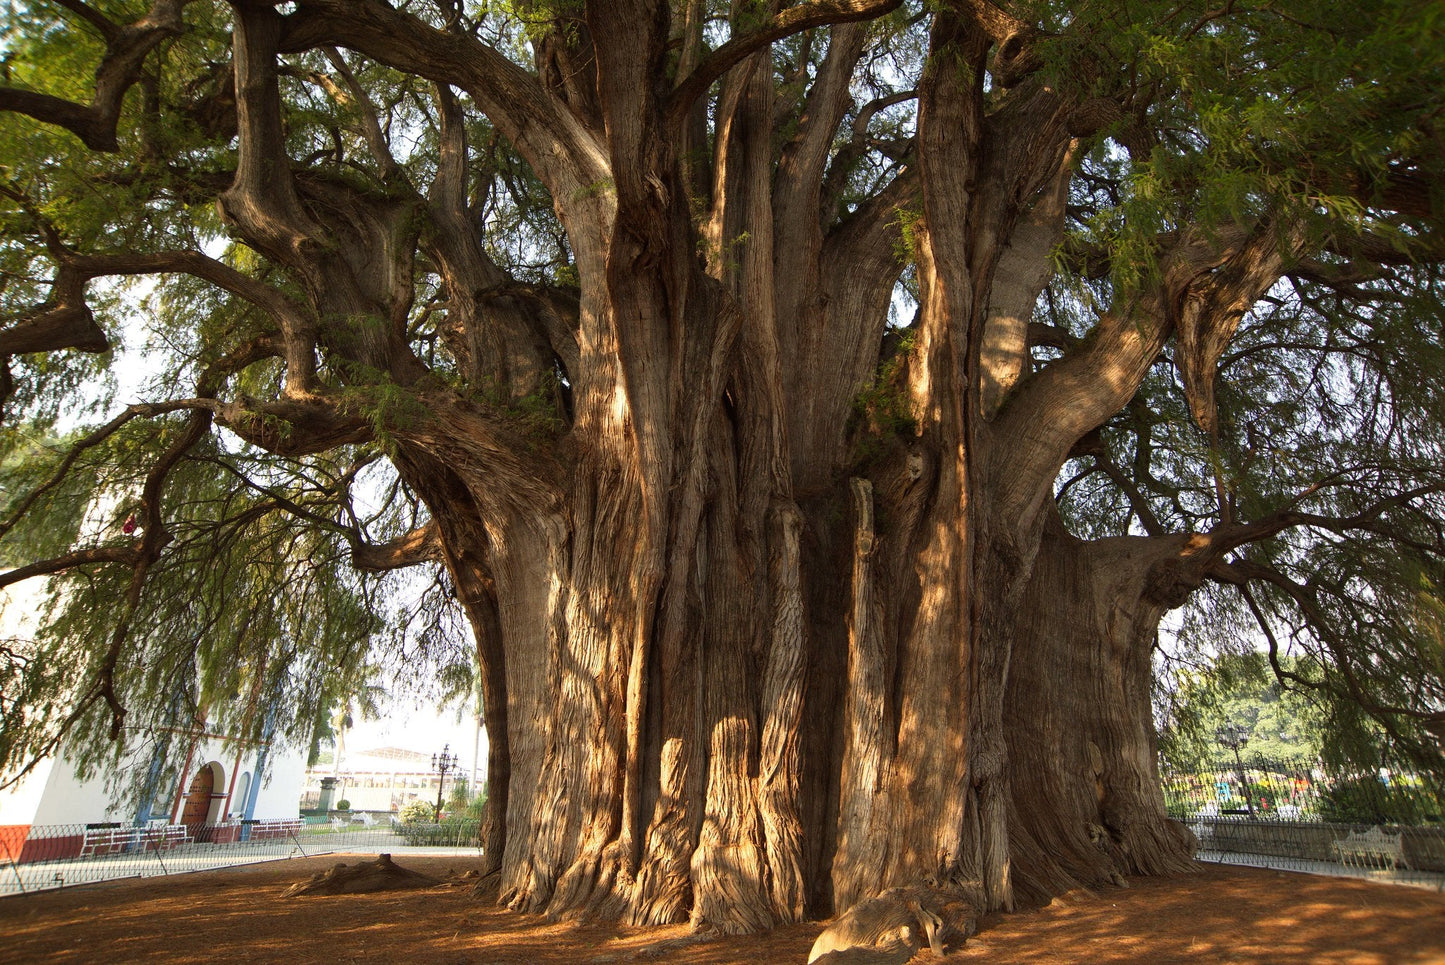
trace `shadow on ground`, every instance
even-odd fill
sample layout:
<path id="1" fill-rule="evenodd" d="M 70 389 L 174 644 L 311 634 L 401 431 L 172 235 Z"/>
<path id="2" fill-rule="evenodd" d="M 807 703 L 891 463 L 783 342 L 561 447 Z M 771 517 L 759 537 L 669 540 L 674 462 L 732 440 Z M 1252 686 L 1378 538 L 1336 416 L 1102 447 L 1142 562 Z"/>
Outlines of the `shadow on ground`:
<path id="1" fill-rule="evenodd" d="M 537 917 L 509 913 L 457 886 L 398 892 L 283 899 L 285 888 L 337 863 L 375 855 L 300 859 L 166 878 L 130 880 L 0 900 L 0 963 L 91 963 L 321 963 L 424 961 L 437 965 L 516 963 L 543 965 L 640 960 L 696 965 L 802 963 L 821 925 L 796 925 L 761 936 L 691 943 L 685 927 L 641 930 L 605 925 L 549 924 Z M 1040 910 L 985 918 L 979 935 L 947 956 L 947 961 L 1002 963 L 1358 963 L 1368 965 L 1445 962 L 1445 895 L 1420 889 L 1249 868 L 1202 865 L 1199 874 L 1178 879 L 1137 879 L 1130 888 L 1071 894 Z M 478 864 L 468 858 L 418 857 L 397 860 L 406 867 L 442 879 L 461 876 Z"/>

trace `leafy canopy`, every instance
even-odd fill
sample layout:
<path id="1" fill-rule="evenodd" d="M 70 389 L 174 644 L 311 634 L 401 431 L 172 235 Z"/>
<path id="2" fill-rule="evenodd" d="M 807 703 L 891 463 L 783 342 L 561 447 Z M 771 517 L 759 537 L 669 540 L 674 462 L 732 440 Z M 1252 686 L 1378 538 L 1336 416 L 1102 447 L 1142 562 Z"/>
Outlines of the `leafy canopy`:
<path id="1" fill-rule="evenodd" d="M 550 450 L 570 432 L 571 357 L 558 344 L 535 365 L 481 367 L 461 352 L 462 306 L 443 280 L 445 195 L 477 239 L 488 298 L 526 301 L 544 321 L 575 314 L 582 274 L 544 183 L 471 96 L 350 50 L 320 44 L 278 57 L 282 149 L 328 237 L 316 260 L 337 259 L 383 235 L 403 253 L 358 281 L 399 268 L 399 319 L 319 302 L 316 282 L 231 232 L 217 206 L 241 162 L 228 4 L 69 1 L 5 6 L 0 134 L 0 320 L 92 323 L 106 347 L 12 353 L 1 381 L 0 478 L 4 499 L 0 552 L 9 567 L 51 560 L 45 621 L 0 651 L 0 770 L 52 747 L 67 726 L 93 747 L 108 733 L 188 724 L 203 712 L 229 729 L 305 742 L 373 663 L 424 678 L 432 661 L 457 666 L 446 686 L 472 693 L 462 619 L 433 554 L 418 556 L 427 575 L 413 582 L 367 554 L 428 526 L 423 500 L 390 469 L 396 434 L 427 418 L 426 392 L 443 392 L 487 412 L 533 450 Z M 1218 357 L 1175 340 L 1125 409 L 1080 444 L 1058 483 L 1060 507 L 1072 531 L 1087 538 L 1215 533 L 1238 543 L 1190 600 L 1179 641 L 1204 652 L 1258 641 L 1278 682 L 1334 715 L 1366 713 L 1398 743 L 1438 760 L 1445 700 L 1442 628 L 1445 340 L 1439 231 L 1445 159 L 1439 91 L 1445 90 L 1445 16 L 1434 2 L 1139 3 L 1019 3 L 1011 14 L 1034 25 L 1042 81 L 1096 98 L 1100 121 L 1079 137 L 1065 234 L 1033 318 L 1031 364 L 1036 374 L 1088 346 L 1110 314 L 1126 315 L 1171 269 L 1171 257 L 1250 234 L 1262 250 L 1289 250 L 1288 270 L 1247 307 Z M 933 18 L 951 5 L 906 3 L 872 21 L 826 176 L 823 227 L 838 225 L 913 171 L 917 87 Z M 389 8 L 473 42 L 563 89 L 587 51 L 578 3 L 416 3 Z M 785 36 L 773 45 L 778 162 L 831 48 L 824 28 Z M 115 101 L 101 101 L 119 29 L 150 14 L 162 24 Z M 702 53 L 761 23 L 763 7 L 699 4 Z M 303 445 L 311 427 L 286 394 L 305 356 L 304 395 L 333 403 L 342 425 L 326 445 Z M 113 121 L 112 145 L 89 123 L 42 123 L 14 91 L 62 99 Z M 393 326 L 424 376 L 408 381 L 362 353 Z M 700 258 L 732 259 L 748 239 L 706 236 L 707 195 L 691 197 Z M 115 398 L 114 366 L 133 376 L 141 346 L 148 372 L 133 397 Z M 463 184 L 450 184 L 446 150 L 464 149 Z M 1008 109 L 1008 85 L 991 78 L 987 108 Z M 918 291 L 910 267 L 900 263 L 900 306 Z M 873 386 L 883 393 L 899 362 L 883 356 Z M 681 79 L 681 44 L 676 44 L 665 85 Z M 308 13 L 305 1 L 277 8 L 288 18 Z M 604 180 L 580 189 L 603 197 L 616 188 Z M 301 357 L 277 346 L 309 338 Z"/>

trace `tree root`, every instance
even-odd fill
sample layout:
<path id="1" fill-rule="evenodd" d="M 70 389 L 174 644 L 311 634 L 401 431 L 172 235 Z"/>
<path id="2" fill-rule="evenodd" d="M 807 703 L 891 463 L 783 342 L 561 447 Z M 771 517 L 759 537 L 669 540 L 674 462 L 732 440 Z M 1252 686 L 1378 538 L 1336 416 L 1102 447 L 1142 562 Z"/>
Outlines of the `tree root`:
<path id="1" fill-rule="evenodd" d="M 381 891 L 433 887 L 442 883 L 436 878 L 403 868 L 393 863 L 390 854 L 380 854 L 375 861 L 351 865 L 340 862 L 327 871 L 315 874 L 308 881 L 296 883 L 283 892 L 282 897 L 317 895 L 355 894 Z"/>

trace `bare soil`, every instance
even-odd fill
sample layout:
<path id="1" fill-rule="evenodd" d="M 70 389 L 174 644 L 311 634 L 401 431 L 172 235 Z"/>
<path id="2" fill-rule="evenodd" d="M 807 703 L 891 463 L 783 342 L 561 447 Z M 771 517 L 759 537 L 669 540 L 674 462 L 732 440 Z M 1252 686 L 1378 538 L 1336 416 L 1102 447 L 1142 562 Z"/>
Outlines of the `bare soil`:
<path id="1" fill-rule="evenodd" d="M 458 883 L 420 890 L 283 898 L 285 889 L 337 864 L 373 858 L 365 855 L 296 859 L 210 872 L 110 883 L 0 899 L 0 963 L 351 963 L 425 962 L 429 965 L 512 963 L 543 965 L 641 960 L 696 965 L 803 963 L 821 924 L 785 927 L 766 935 L 693 941 L 684 927 L 631 929 L 605 924 L 556 923 L 503 910 Z M 1430 890 L 1263 870 L 1202 865 L 1199 874 L 1175 879 L 1137 879 L 1131 887 L 1072 893 L 1039 910 L 987 917 L 965 947 L 949 951 L 946 961 L 1056 965 L 1064 963 L 1445 963 L 1445 895 Z M 459 857 L 398 858 L 403 867 L 456 882 L 477 864 Z"/>

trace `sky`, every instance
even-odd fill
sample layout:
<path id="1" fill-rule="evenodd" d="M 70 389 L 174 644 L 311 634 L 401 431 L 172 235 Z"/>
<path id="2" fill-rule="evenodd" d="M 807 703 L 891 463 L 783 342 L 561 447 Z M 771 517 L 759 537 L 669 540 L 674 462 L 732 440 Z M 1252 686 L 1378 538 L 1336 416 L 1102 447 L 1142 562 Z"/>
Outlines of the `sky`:
<path id="1" fill-rule="evenodd" d="M 347 733 L 346 746 L 348 753 L 358 753 L 382 747 L 396 747 L 428 754 L 441 752 L 446 744 L 458 756 L 460 764 L 467 770 L 472 770 L 474 753 L 479 757 L 481 767 L 485 769 L 487 750 L 486 734 L 483 730 L 478 746 L 475 716 L 465 715 L 459 721 L 455 707 L 445 708 L 398 699 L 389 704 L 387 717 L 378 721 L 360 721 Z"/>

